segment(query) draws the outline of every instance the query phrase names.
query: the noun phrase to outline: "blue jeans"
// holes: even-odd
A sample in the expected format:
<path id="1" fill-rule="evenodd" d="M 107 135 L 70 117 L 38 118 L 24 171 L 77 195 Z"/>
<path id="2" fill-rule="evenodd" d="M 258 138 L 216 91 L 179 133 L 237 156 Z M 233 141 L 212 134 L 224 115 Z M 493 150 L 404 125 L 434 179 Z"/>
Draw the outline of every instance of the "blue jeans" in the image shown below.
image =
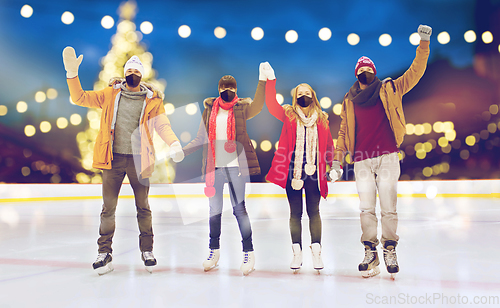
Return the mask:
<path id="1" fill-rule="evenodd" d="M 245 205 L 245 182 L 243 178 L 239 173 L 239 167 L 222 167 L 218 168 L 215 168 L 215 176 L 214 187 L 216 191 L 215 195 L 209 199 L 210 213 L 209 223 L 210 229 L 210 234 L 209 249 L 220 249 L 221 220 L 223 205 L 223 185 L 227 182 L 229 186 L 230 197 L 233 209 L 233 213 L 237 220 L 242 238 L 243 250 L 244 252 L 253 251 L 252 236 L 252 232 L 249 217 Z"/>

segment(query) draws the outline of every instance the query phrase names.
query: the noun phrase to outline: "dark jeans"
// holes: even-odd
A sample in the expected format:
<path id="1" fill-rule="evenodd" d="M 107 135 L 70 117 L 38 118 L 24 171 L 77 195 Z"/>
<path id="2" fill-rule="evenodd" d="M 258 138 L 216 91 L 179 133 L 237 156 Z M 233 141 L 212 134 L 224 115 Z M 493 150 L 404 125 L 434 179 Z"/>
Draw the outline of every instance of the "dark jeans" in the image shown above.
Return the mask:
<path id="1" fill-rule="evenodd" d="M 134 194 L 137 211 L 137 219 L 140 231 L 139 240 L 140 251 L 152 251 L 153 243 L 152 216 L 148 201 L 149 183 L 148 179 L 139 179 L 135 168 L 133 155 L 121 154 L 113 153 L 112 169 L 108 170 L 103 170 L 103 205 L 102 209 L 98 243 L 99 247 L 99 253 L 112 253 L 111 245 L 115 229 L 115 215 L 119 192 L 124 178 L 126 174 L 130 181 Z"/>
<path id="2" fill-rule="evenodd" d="M 233 207 L 233 213 L 237 220 L 242 238 L 243 250 L 244 252 L 253 251 L 251 223 L 245 206 L 245 182 L 243 177 L 239 173 L 239 167 L 223 167 L 215 169 L 215 176 L 214 187 L 216 191 L 215 195 L 209 199 L 210 213 L 209 223 L 210 227 L 210 234 L 209 249 L 220 249 L 221 220 L 223 205 L 223 189 L 224 183 L 228 182 L 231 202 Z"/>
<path id="3" fill-rule="evenodd" d="M 322 224 L 319 209 L 319 205 L 321 196 L 320 194 L 317 176 L 317 172 L 310 176 L 306 175 L 305 172 L 302 172 L 302 179 L 304 182 L 303 188 L 299 190 L 294 190 L 291 186 L 291 180 L 293 177 L 293 168 L 291 165 L 286 187 L 286 192 L 290 207 L 290 222 L 289 220 L 292 243 L 294 244 L 299 243 L 302 249 L 302 227 L 301 222 L 303 211 L 303 192 L 305 189 L 306 201 L 306 208 L 309 219 L 309 226 L 311 237 L 311 243 L 321 243 Z"/>

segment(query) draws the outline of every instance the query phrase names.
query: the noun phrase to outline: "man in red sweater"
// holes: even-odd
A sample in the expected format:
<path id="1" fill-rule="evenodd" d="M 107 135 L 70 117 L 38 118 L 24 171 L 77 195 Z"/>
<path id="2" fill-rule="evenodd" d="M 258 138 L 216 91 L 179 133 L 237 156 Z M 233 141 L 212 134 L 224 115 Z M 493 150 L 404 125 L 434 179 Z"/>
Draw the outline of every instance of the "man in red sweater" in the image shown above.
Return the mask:
<path id="1" fill-rule="evenodd" d="M 356 81 L 345 96 L 342 106 L 341 121 L 337 144 L 334 155 L 333 169 L 337 171 L 339 178 L 342 174 L 341 163 L 348 151 L 354 164 L 356 184 L 360 201 L 360 220 L 362 231 L 361 241 L 365 247 L 365 257 L 358 267 L 364 277 L 370 277 L 381 273 L 378 268 L 379 262 L 376 247 L 379 242 L 377 235 L 377 226 L 378 222 L 375 212 L 377 191 L 379 195 L 381 211 L 382 236 L 380 241 L 383 247 L 384 259 L 388 271 L 393 279 L 399 270 L 395 248 L 400 237 L 396 234 L 398 224 L 397 207 L 397 184 L 400 173 L 400 169 L 398 153 L 406 131 L 406 127 L 402 104 L 402 97 L 416 85 L 425 72 L 429 51 L 430 36 L 432 31 L 431 27 L 420 25 L 418 30 L 421 40 L 417 50 L 415 59 L 409 69 L 400 77 L 395 80 L 388 78 L 383 81 L 378 80 L 375 64 L 367 57 L 361 57 L 356 64 L 355 71 Z"/>

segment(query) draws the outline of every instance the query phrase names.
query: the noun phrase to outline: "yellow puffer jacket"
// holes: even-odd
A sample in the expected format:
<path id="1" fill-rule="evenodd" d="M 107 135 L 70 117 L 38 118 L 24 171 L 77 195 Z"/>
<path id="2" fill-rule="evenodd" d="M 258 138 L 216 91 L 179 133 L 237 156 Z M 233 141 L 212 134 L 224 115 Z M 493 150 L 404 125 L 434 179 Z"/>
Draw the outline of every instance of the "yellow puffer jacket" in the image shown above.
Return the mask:
<path id="1" fill-rule="evenodd" d="M 118 82 L 100 91 L 83 91 L 78 77 L 67 79 L 70 95 L 73 102 L 79 106 L 102 109 L 100 129 L 95 142 L 93 157 L 93 167 L 100 169 L 111 169 L 111 163 L 113 159 L 113 132 L 112 126 L 115 116 L 115 104 L 117 107 L 121 94 L 121 88 Z M 144 109 L 140 119 L 141 151 L 141 176 L 144 178 L 150 178 L 154 170 L 155 158 L 155 153 L 152 138 L 155 130 L 164 141 L 170 145 L 178 139 L 172 129 L 168 118 L 165 113 L 163 101 L 158 95 L 159 94 L 148 89 L 145 101 Z"/>
<path id="2" fill-rule="evenodd" d="M 417 47 L 415 59 L 408 70 L 400 77 L 395 80 L 388 78 L 384 80 L 380 90 L 380 97 L 396 141 L 398 147 L 400 146 L 406 133 L 406 124 L 402 106 L 402 97 L 413 88 L 424 74 L 430 52 L 429 45 L 430 41 L 420 41 L 420 45 Z M 342 162 L 348 152 L 354 155 L 355 137 L 355 130 L 356 124 L 355 119 L 354 106 L 353 102 L 348 99 L 346 95 L 342 104 L 341 121 L 336 148 L 334 154 L 334 160 Z M 346 159 L 347 163 L 351 163 L 350 159 Z"/>

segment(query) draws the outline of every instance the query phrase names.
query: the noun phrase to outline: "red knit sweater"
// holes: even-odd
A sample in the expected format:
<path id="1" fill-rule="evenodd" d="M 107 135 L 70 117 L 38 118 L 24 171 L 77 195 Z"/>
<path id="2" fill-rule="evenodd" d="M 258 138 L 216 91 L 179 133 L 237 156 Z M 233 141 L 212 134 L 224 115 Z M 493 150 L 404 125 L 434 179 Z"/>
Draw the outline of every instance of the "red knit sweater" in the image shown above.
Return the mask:
<path id="1" fill-rule="evenodd" d="M 266 104 L 271 114 L 284 123 L 279 140 L 279 146 L 275 153 L 270 170 L 266 177 L 267 180 L 280 186 L 285 189 L 292 155 L 295 148 L 297 124 L 296 121 L 287 117 L 283 108 L 276 100 L 276 93 L 275 86 L 276 80 L 268 80 L 266 83 Z M 326 164 L 331 165 L 333 158 L 334 146 L 328 122 L 326 126 L 318 124 L 318 159 L 317 163 L 320 193 L 324 199 L 328 194 L 328 190 L 326 174 Z"/>
<path id="2" fill-rule="evenodd" d="M 354 104 L 354 110 L 356 122 L 355 152 L 353 156 L 353 161 L 356 162 L 386 154 L 397 152 L 399 151 L 392 131 L 382 103 L 379 97 L 376 105 L 365 107 Z"/>

